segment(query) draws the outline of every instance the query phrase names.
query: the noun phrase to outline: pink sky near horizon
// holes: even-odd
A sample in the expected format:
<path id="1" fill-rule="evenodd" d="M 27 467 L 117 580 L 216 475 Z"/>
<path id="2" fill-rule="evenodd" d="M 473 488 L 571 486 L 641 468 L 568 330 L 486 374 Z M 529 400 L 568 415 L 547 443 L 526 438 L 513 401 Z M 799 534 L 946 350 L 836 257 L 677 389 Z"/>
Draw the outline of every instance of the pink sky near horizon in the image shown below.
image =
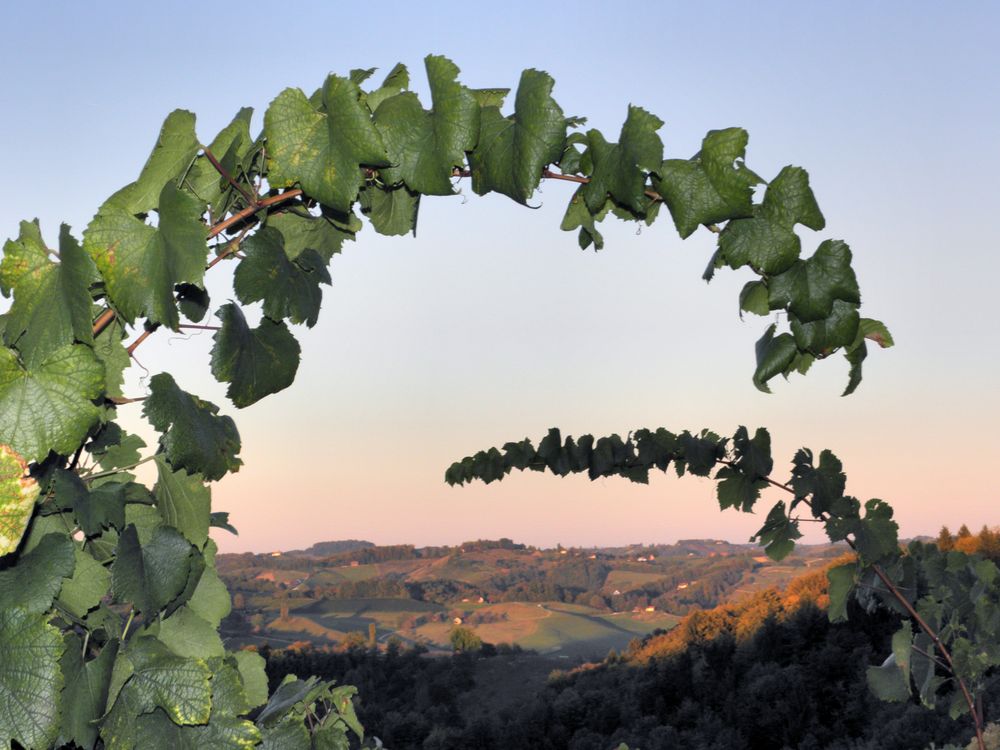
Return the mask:
<path id="1" fill-rule="evenodd" d="M 576 16 L 543 3 L 507 4 L 504 9 L 474 10 L 445 2 L 428 11 L 389 2 L 377 10 L 316 8 L 313 22 L 274 16 L 261 54 L 294 45 L 295 64 L 265 64 L 236 85 L 206 69 L 202 37 L 188 33 L 194 20 L 224 26 L 227 6 L 178 3 L 169 10 L 116 6 L 0 10 L 0 63 L 15 73 L 5 85 L 0 132 L 15 185 L 0 203 L 0 239 L 16 235 L 18 220 L 40 216 L 44 235 L 53 240 L 65 219 L 79 235 L 103 198 L 137 175 L 166 113 L 177 106 L 194 110 L 206 142 L 243 104 L 257 107 L 256 128 L 269 101 L 286 85 L 317 86 L 327 72 L 406 62 L 419 91 L 425 87 L 421 57 L 429 52 L 449 55 L 463 70 L 460 80 L 474 86 L 514 86 L 523 66 L 548 70 L 566 114 L 585 115 L 613 141 L 630 102 L 666 120 L 662 135 L 667 157 L 692 155 L 708 129 L 741 124 L 751 132 L 747 165 L 769 179 L 787 162 L 807 168 L 828 226 L 819 234 L 800 228 L 805 255 L 825 238 L 843 238 L 852 246 L 863 297 L 862 315 L 885 320 L 897 340 L 895 349 L 870 352 L 859 392 L 840 399 L 848 369 L 839 355 L 764 395 L 752 388 L 753 344 L 770 321 L 737 315 L 737 296 L 748 275 L 724 270 L 707 286 L 699 279 L 714 246 L 707 231 L 681 243 L 667 215 L 642 232 L 608 219 L 605 251 L 580 253 L 575 235 L 558 229 L 571 186 L 545 183 L 529 211 L 496 196 L 432 199 L 421 205 L 418 238 L 384 238 L 368 227 L 334 259 L 318 326 L 294 330 L 304 350 L 296 384 L 247 410 L 235 410 L 208 371 L 209 334 L 179 337 L 161 331 L 138 351 L 149 374 L 171 369 L 181 386 L 220 405 L 241 428 L 245 467 L 214 486 L 215 509 L 229 511 L 241 535 L 215 534 L 223 551 L 290 549 L 329 539 L 360 538 L 380 543 L 440 544 L 503 536 L 539 546 L 614 545 L 707 536 L 745 542 L 771 506 L 764 499 L 756 516 L 719 511 L 711 480 L 655 477 L 648 487 L 617 480 L 515 474 L 498 484 L 449 489 L 442 480 L 448 464 L 477 450 L 561 427 L 566 434 L 626 432 L 643 426 L 731 433 L 740 424 L 771 429 L 777 477 L 782 478 L 797 447 L 831 448 L 844 463 L 851 495 L 890 501 L 904 536 L 936 533 L 940 526 L 1000 524 L 991 457 L 1000 454 L 996 293 L 1000 254 L 988 222 L 995 212 L 1000 102 L 984 93 L 995 89 L 1000 53 L 991 36 L 1000 11 L 988 2 L 953 8 L 920 2 L 901 7 L 830 8 L 764 2 L 746 17 L 744 4 L 651 7 L 640 25 L 598 3 L 580 3 Z M 406 30 L 390 43 L 372 45 L 363 33 L 326 38 L 337 23 Z M 233 296 L 224 271 L 208 279 L 215 307 Z M 129 393 L 142 394 L 147 373 L 133 367 Z M 142 431 L 137 407 L 125 407 L 123 422 Z M 588 33 L 600 40 L 587 55 L 576 53 Z M 457 27 L 448 13 L 473 13 Z M 807 541 L 821 541 L 819 529 L 805 528 Z M 455 33 L 483 26 L 491 34 Z"/>

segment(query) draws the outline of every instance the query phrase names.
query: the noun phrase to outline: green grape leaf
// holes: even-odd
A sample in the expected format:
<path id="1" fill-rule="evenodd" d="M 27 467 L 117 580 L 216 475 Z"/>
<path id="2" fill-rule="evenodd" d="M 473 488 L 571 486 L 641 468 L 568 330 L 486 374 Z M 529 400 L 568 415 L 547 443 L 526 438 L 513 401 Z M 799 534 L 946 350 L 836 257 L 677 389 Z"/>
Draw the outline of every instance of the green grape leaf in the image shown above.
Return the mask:
<path id="1" fill-rule="evenodd" d="M 893 337 L 883 322 L 873 319 L 861 318 L 858 326 L 856 338 L 852 344 L 846 348 L 844 354 L 850 365 L 848 385 L 842 395 L 847 396 L 854 392 L 862 380 L 862 365 L 868 354 L 866 340 L 870 340 L 876 343 L 882 348 L 888 348 L 894 345 Z"/>
<path id="2" fill-rule="evenodd" d="M 124 372 L 131 364 L 131 359 L 123 342 L 126 332 L 124 326 L 117 317 L 96 338 L 93 343 L 93 350 L 99 361 L 105 366 L 105 380 L 104 389 L 106 396 L 122 398 L 124 394 L 122 388 L 124 381 Z"/>
<path id="3" fill-rule="evenodd" d="M 786 166 L 769 185 L 761 205 L 753 207 L 753 217 L 736 219 L 728 223 L 719 237 L 719 250 L 724 261 L 733 269 L 749 264 L 757 273 L 771 275 L 784 272 L 800 257 L 801 241 L 794 231 L 795 224 L 800 223 L 818 231 L 826 225 L 809 185 L 807 171 L 797 167 Z"/>
<path id="4" fill-rule="evenodd" d="M 29 529 L 22 542 L 21 553 L 27 553 L 36 547 L 48 534 L 56 534 L 66 536 L 67 530 L 72 528 L 73 516 L 69 511 L 65 513 L 53 513 L 46 515 L 37 515 L 32 519 Z"/>
<path id="5" fill-rule="evenodd" d="M 851 267 L 851 252 L 846 243 L 838 240 L 825 240 L 817 249 L 813 256 L 805 260 L 796 261 L 788 270 L 771 278 L 768 283 L 770 294 L 770 305 L 772 309 L 788 309 L 802 324 L 830 317 L 836 299 L 860 305 L 860 295 L 854 271 Z"/>
<path id="6" fill-rule="evenodd" d="M 292 716 L 271 726 L 263 727 L 261 732 L 262 740 L 259 750 L 312 750 L 312 745 L 309 733 L 300 718 Z"/>
<path id="7" fill-rule="evenodd" d="M 247 713 L 252 709 L 244 687 L 241 675 L 232 656 L 227 655 L 226 658 L 214 658 L 207 662 L 213 674 L 211 686 L 212 690 L 212 716 L 239 716 Z"/>
<path id="8" fill-rule="evenodd" d="M 717 496 L 721 509 L 735 508 L 744 512 L 751 512 L 762 490 L 767 487 L 767 482 L 759 478 L 755 478 L 735 469 L 728 467 L 723 467 L 716 473 L 717 487 Z"/>
<path id="9" fill-rule="evenodd" d="M 690 160 L 670 159 L 663 162 L 652 182 L 654 190 L 662 196 L 670 211 L 679 235 L 683 238 L 690 236 L 700 225 L 753 216 L 752 195 L 754 186 L 761 183 L 761 179 L 743 164 L 748 138 L 747 132 L 740 127 L 708 132 L 703 141 L 701 151 Z"/>
<path id="10" fill-rule="evenodd" d="M 222 511 L 213 511 L 210 515 L 210 527 L 223 529 L 233 534 L 238 536 L 238 531 L 229 521 L 229 513 Z"/>
<path id="11" fill-rule="evenodd" d="M 102 468 L 107 471 L 112 469 L 130 467 L 140 460 L 140 450 L 147 445 L 139 436 L 125 432 L 116 422 L 107 422 L 93 439 L 84 448 L 92 454 Z"/>
<path id="12" fill-rule="evenodd" d="M 311 328 L 317 322 L 322 298 L 321 283 L 330 284 L 331 280 L 325 264 L 318 253 L 310 249 L 302 250 L 294 260 L 289 259 L 284 249 L 282 235 L 275 228 L 265 227 L 244 242 L 243 246 L 246 256 L 237 267 L 234 278 L 234 289 L 239 300 L 244 304 L 263 301 L 264 314 L 276 322 L 288 318 L 294 323 L 304 323 Z"/>
<path id="13" fill-rule="evenodd" d="M 269 395 L 287 388 L 294 380 L 300 357 L 299 344 L 283 322 L 276 322 L 264 316 L 258 328 L 250 329 L 241 310 L 237 305 L 230 303 L 221 307 L 216 314 L 223 326 L 213 337 L 214 345 L 211 352 L 211 371 L 218 381 L 231 383 L 226 394 L 237 407 L 243 408 Z"/>
<path id="14" fill-rule="evenodd" d="M 768 186 L 762 204 L 763 213 L 774 221 L 780 222 L 790 227 L 800 223 L 817 232 L 825 227 L 825 219 L 819 207 L 809 183 L 808 173 L 802 168 L 789 165 L 783 168 Z"/>
<path id="15" fill-rule="evenodd" d="M 183 605 L 188 603 L 195 593 L 208 566 L 205 555 L 195 552 L 190 558 L 190 571 L 185 585 L 181 592 L 169 603 L 164 611 L 164 617 L 168 617 Z M 143 540 L 140 533 L 140 541 L 144 544 L 148 543 Z"/>
<path id="16" fill-rule="evenodd" d="M 87 503 L 88 488 L 78 473 L 69 469 L 55 468 L 50 476 L 50 481 L 46 495 L 51 495 L 53 505 L 61 511 L 72 510 Z M 63 532 L 68 532 L 68 528 L 63 528 Z"/>
<path id="17" fill-rule="evenodd" d="M 267 704 L 257 717 L 256 721 L 259 726 L 263 727 L 272 726 L 289 714 L 296 705 L 301 703 L 308 704 L 313 699 L 329 687 L 329 683 L 323 682 L 314 676 L 304 680 L 297 679 L 294 675 L 286 675 L 281 684 L 274 690 Z"/>
<path id="18" fill-rule="evenodd" d="M 173 471 L 161 454 L 154 458 L 156 464 L 158 480 L 153 490 L 156 500 L 156 505 L 165 523 L 181 532 L 189 542 L 199 548 L 203 547 L 207 539 L 210 519 L 211 493 L 199 474 L 188 474 L 183 470 Z"/>
<path id="19" fill-rule="evenodd" d="M 772 324 L 765 332 L 756 344 L 756 353 L 757 365 L 753 378 L 754 385 L 761 391 L 767 393 L 771 392 L 767 382 L 777 375 L 784 374 L 794 360 L 798 351 L 792 334 L 784 333 L 774 336 L 776 325 Z"/>
<path id="20" fill-rule="evenodd" d="M 61 735 L 64 739 L 73 741 L 82 748 L 93 748 L 98 736 L 98 722 L 104 713 L 113 667 L 118 651 L 118 641 L 112 640 L 105 644 L 97 657 L 85 663 L 83 659 L 82 639 L 74 633 L 66 633 L 65 638 L 65 648 L 60 665 L 66 682 L 62 695 L 62 710 Z"/>
<path id="21" fill-rule="evenodd" d="M 119 538 L 116 557 L 111 568 L 112 580 L 111 587 L 116 602 L 132 603 L 135 609 L 150 617 L 154 615 L 182 592 L 188 582 L 192 564 L 193 548 L 176 529 L 162 526 L 154 529 L 148 542 L 141 544 L 134 524 L 128 526 Z"/>
<path id="22" fill-rule="evenodd" d="M 868 667 L 866 671 L 867 682 L 872 692 L 881 700 L 892 702 L 899 702 L 908 700 L 910 696 L 909 684 L 904 677 L 904 671 L 895 663 L 895 655 L 891 654 L 882 665 L 875 667 Z"/>
<path id="23" fill-rule="evenodd" d="M 909 686 L 911 667 L 911 659 L 913 639 L 912 627 L 909 620 L 904 620 L 902 625 L 898 631 L 892 636 L 892 649 L 896 665 L 902 670 L 904 682 Z"/>
<path id="24" fill-rule="evenodd" d="M 603 208 L 595 214 L 591 213 L 584 200 L 581 187 L 576 191 L 571 199 L 563 218 L 560 228 L 567 232 L 580 227 L 580 249 L 586 249 L 593 243 L 596 251 L 604 248 L 603 236 L 596 228 L 596 223 L 604 219 L 610 208 L 611 201 L 607 200 Z"/>
<path id="25" fill-rule="evenodd" d="M 88 552 L 74 547 L 75 567 L 72 576 L 64 581 L 58 595 L 58 601 L 62 608 L 78 618 L 82 618 L 92 609 L 97 606 L 108 591 L 111 580 L 110 571 L 98 562 Z"/>
<path id="26" fill-rule="evenodd" d="M 311 250 L 318 254 L 325 265 L 329 263 L 333 255 L 340 253 L 344 240 L 353 240 L 357 231 L 362 227 L 360 222 L 353 214 L 349 215 L 356 223 L 352 232 L 339 226 L 326 215 L 305 217 L 290 210 L 269 215 L 266 225 L 277 230 L 282 234 L 284 251 L 290 260 L 295 260 L 304 250 Z"/>
<path id="27" fill-rule="evenodd" d="M 852 346 L 858 333 L 860 320 L 858 305 L 838 299 L 834 301 L 830 316 L 813 322 L 802 323 L 793 314 L 789 314 L 790 326 L 797 348 L 818 356 L 825 356 L 837 348 Z"/>
<path id="28" fill-rule="evenodd" d="M 471 91 L 457 81 L 459 68 L 445 57 L 430 55 L 425 58 L 433 109 L 425 111 L 416 94 L 408 92 L 395 95 L 382 101 L 374 113 L 375 124 L 381 134 L 392 166 L 379 171 L 381 176 L 389 184 L 403 182 L 414 194 L 449 195 L 453 193 L 452 178 L 453 168 L 464 165 L 466 152 L 475 149 L 480 129 L 480 107 Z"/>
<path id="29" fill-rule="evenodd" d="M 282 92 L 269 106 L 264 116 L 264 130 L 268 144 L 268 180 L 272 187 L 287 187 L 298 183 L 307 195 L 340 212 L 348 213 L 364 180 L 361 166 L 382 167 L 389 165 L 384 146 L 367 110 L 360 100 L 360 91 L 356 82 L 331 74 L 324 84 L 321 95 L 324 112 L 317 111 L 301 90 L 290 88 Z"/>
<path id="30" fill-rule="evenodd" d="M 90 348 L 84 345 L 69 345 L 53 353 L 37 366 L 25 367 L 18 360 L 14 352 L 7 348 L 0 349 L 0 445 L 6 444 L 29 461 L 41 461 L 51 451 L 68 456 L 82 443 L 91 427 L 98 422 L 101 412 L 92 400 L 100 397 L 104 381 L 104 369 Z"/>
<path id="31" fill-rule="evenodd" d="M 360 85 L 373 75 L 377 68 L 372 67 L 367 69 L 352 69 L 349 74 L 349 79 L 354 83 Z"/>
<path id="32" fill-rule="evenodd" d="M 798 529 L 798 524 L 788 516 L 787 508 L 784 501 L 780 501 L 773 506 L 767 517 L 763 526 L 756 533 L 753 538 L 763 545 L 768 556 L 777 561 L 782 560 L 794 550 L 795 540 L 802 536 Z"/>
<path id="33" fill-rule="evenodd" d="M 43 616 L 29 614 L 20 608 L 0 607 L 0 653 L 4 654 L 0 662 L 0 746 L 9 747 L 12 740 L 27 748 L 43 748 L 52 746 L 59 731 L 63 677 L 59 664 L 65 646 L 60 631 L 46 623 Z"/>
<path id="34" fill-rule="evenodd" d="M 747 282 L 740 293 L 739 302 L 741 312 L 750 312 L 762 316 L 767 316 L 770 311 L 768 301 L 768 290 L 766 285 L 762 280 Z"/>
<path id="35" fill-rule="evenodd" d="M 252 708 L 262 705 L 268 701 L 268 689 L 267 676 L 265 670 L 265 661 L 261 655 L 254 651 L 239 650 L 234 652 L 230 655 L 235 661 L 240 674 L 247 698 Z"/>
<path id="36" fill-rule="evenodd" d="M 241 447 L 240 438 L 233 420 L 227 416 L 219 416 L 217 405 L 204 401 L 180 389 L 168 373 L 160 373 L 150 378 L 150 394 L 144 403 L 143 414 L 157 431 L 163 433 L 160 442 L 172 467 L 194 473 L 202 473 L 207 481 L 217 480 L 227 473 L 237 471 L 243 462 L 237 457 Z"/>
<path id="37" fill-rule="evenodd" d="M 136 724 L 136 748 L 169 748 L 173 750 L 245 750 L 258 747 L 261 740 L 260 730 L 247 720 L 227 715 L 216 715 L 214 710 L 208 724 L 195 726 L 179 726 L 173 723 L 163 711 L 158 709 L 150 713 L 138 717 Z"/>
<path id="38" fill-rule="evenodd" d="M 813 452 L 804 448 L 797 451 L 793 459 L 793 464 L 791 484 L 795 492 L 796 498 L 802 498 L 812 494 L 810 504 L 813 514 L 817 517 L 834 509 L 836 502 L 842 498 L 846 489 L 846 478 L 841 461 L 829 450 L 821 451 L 818 468 L 813 466 Z"/>
<path id="39" fill-rule="evenodd" d="M 350 741 L 347 735 L 347 728 L 344 723 L 335 719 L 319 727 L 312 733 L 312 744 L 313 750 L 350 750 Z M 330 717 L 336 717 L 335 713 L 331 714 Z"/>
<path id="40" fill-rule="evenodd" d="M 756 216 L 752 218 L 734 219 L 728 223 L 719 236 L 719 250 L 724 263 L 735 269 L 749 264 L 759 274 L 776 274 L 787 270 L 799 257 L 801 250 L 801 241 L 796 233 L 790 227 L 780 223 L 774 222 L 763 216 Z"/>
<path id="41" fill-rule="evenodd" d="M 510 88 L 487 88 L 483 89 L 470 89 L 477 102 L 482 107 L 491 107 L 502 108 L 510 92 Z"/>
<path id="42" fill-rule="evenodd" d="M 174 110 L 164 121 L 156 144 L 138 179 L 112 195 L 106 203 L 117 206 L 130 215 L 143 214 L 158 208 L 162 210 L 162 192 L 165 184 L 174 180 L 189 167 L 200 146 L 195 131 L 195 115 L 185 110 Z"/>
<path id="43" fill-rule="evenodd" d="M 408 67 L 401 63 L 397 63 L 386 76 L 379 88 L 363 94 L 362 99 L 371 112 L 375 112 L 384 100 L 408 89 L 410 84 Z"/>
<path id="44" fill-rule="evenodd" d="M 180 607 L 168 617 L 160 621 L 154 630 L 156 637 L 169 648 L 171 652 L 184 657 L 206 659 L 213 657 L 220 657 L 224 655 L 224 648 L 216 626 L 199 616 L 186 605 Z"/>
<path id="45" fill-rule="evenodd" d="M 841 396 L 851 395 L 858 387 L 862 379 L 862 365 L 867 356 L 867 347 L 864 341 L 859 342 L 844 351 L 845 357 L 850 365 L 849 374 L 849 382 Z"/>
<path id="46" fill-rule="evenodd" d="M 827 572 L 829 601 L 828 616 L 831 622 L 842 622 L 847 620 L 847 603 L 855 582 L 856 564 L 852 562 L 829 568 Z"/>
<path id="47" fill-rule="evenodd" d="M 89 490 L 84 485 L 84 491 L 78 494 L 73 503 L 73 508 L 76 519 L 85 535 L 89 537 L 98 536 L 104 529 L 113 528 L 121 531 L 125 525 L 125 506 L 130 488 L 127 483 L 109 482 Z"/>
<path id="48" fill-rule="evenodd" d="M 752 438 L 750 438 L 746 427 L 741 425 L 734 434 L 732 442 L 738 468 L 753 477 L 768 477 L 773 469 L 773 460 L 771 454 L 771 445 L 770 436 L 767 430 L 759 427 Z"/>
<path id="49" fill-rule="evenodd" d="M 911 656 L 911 673 L 922 703 L 925 707 L 933 709 L 936 704 L 937 691 L 944 679 L 936 675 L 936 662 L 934 658 L 935 646 L 930 637 L 926 633 L 920 632 L 914 638 Z"/>
<path id="50" fill-rule="evenodd" d="M 227 588 L 218 575 L 213 563 L 212 565 L 207 565 L 199 579 L 196 588 L 187 603 L 190 610 L 215 627 L 231 612 L 231 599 Z M 210 542 L 210 546 L 214 549 L 214 542 Z"/>
<path id="51" fill-rule="evenodd" d="M 0 609 L 19 608 L 30 614 L 42 614 L 49 610 L 65 579 L 73 575 L 75 562 L 73 543 L 67 533 L 49 533 L 30 551 L 20 556 L 15 566 L 0 571 Z"/>
<path id="52" fill-rule="evenodd" d="M 28 468 L 25 460 L 7 445 L 0 445 L 0 558 L 16 550 L 28 526 L 40 489 L 36 480 L 28 475 Z"/>
<path id="53" fill-rule="evenodd" d="M 220 131 L 209 145 L 208 148 L 228 174 L 240 183 L 246 182 L 237 171 L 238 164 L 254 144 L 250 131 L 250 124 L 253 112 L 252 108 L 242 108 L 228 125 Z M 202 203 L 215 205 L 230 188 L 229 184 L 203 153 L 196 159 L 188 172 L 184 183 L 199 199 Z"/>
<path id="54" fill-rule="evenodd" d="M 30 367 L 42 361 L 52 353 L 76 340 L 88 344 L 93 343 L 89 285 L 96 276 L 96 267 L 69 232 L 69 226 L 63 225 L 60 234 L 60 263 L 48 262 L 35 264 L 21 275 L 14 286 L 14 301 L 9 311 L 3 337 L 5 343 L 18 349 L 24 362 Z"/>
<path id="55" fill-rule="evenodd" d="M 182 283 L 175 286 L 177 304 L 181 314 L 187 319 L 197 323 L 205 318 L 211 303 L 210 296 L 206 290 L 194 284 Z"/>
<path id="56" fill-rule="evenodd" d="M 581 191 L 588 210 L 593 214 L 600 212 L 608 197 L 639 215 L 644 215 L 646 207 L 646 172 L 656 172 L 660 169 L 663 158 L 663 144 L 656 132 L 664 122 L 640 107 L 630 106 L 617 144 L 608 143 L 597 129 L 592 129 L 587 134 L 593 167 L 590 182 L 582 186 Z"/>
<path id="57" fill-rule="evenodd" d="M 862 338 L 875 342 L 882 348 L 888 348 L 894 346 L 894 339 L 885 324 L 877 320 L 866 318 L 861 318 L 859 325 L 859 332 Z"/>
<path id="58" fill-rule="evenodd" d="M 363 743 L 364 737 L 364 730 L 357 717 L 354 704 L 352 699 L 358 692 L 356 687 L 348 685 L 341 685 L 330 690 L 330 696 L 329 700 L 335 710 L 330 712 L 324 719 L 323 724 L 329 728 L 339 728 L 339 723 L 343 722 Z"/>
<path id="59" fill-rule="evenodd" d="M 865 515 L 855 532 L 855 544 L 859 555 L 866 564 L 877 563 L 887 557 L 899 554 L 898 524 L 892 520 L 893 511 L 890 505 L 879 499 L 872 499 L 865 503 Z"/>
<path id="60" fill-rule="evenodd" d="M 520 203 L 525 203 L 540 183 L 544 166 L 559 161 L 563 151 L 567 127 L 563 111 L 550 95 L 555 81 L 546 73 L 531 69 L 523 71 L 515 98 L 514 115 L 505 118 L 501 114 L 498 106 L 486 106 L 482 109 L 480 134 L 477 149 L 469 154 L 473 191 L 480 195 L 493 191 L 499 192 Z"/>
<path id="61" fill-rule="evenodd" d="M 209 720 L 211 708 L 210 671 L 204 660 L 181 657 L 171 653 L 165 646 L 154 638 L 139 636 L 131 640 L 128 648 L 118 654 L 112 677 L 112 686 L 109 692 L 109 712 L 101 728 L 101 735 L 109 750 L 130 750 L 138 746 L 149 747 L 141 744 L 137 718 L 161 708 L 173 724 L 186 725 L 206 724 Z"/>
<path id="62" fill-rule="evenodd" d="M 197 198 L 167 182 L 159 194 L 157 227 L 150 226 L 110 199 L 100 209 L 84 233 L 84 247 L 93 259 L 104 278 L 108 294 L 117 312 L 129 323 L 144 315 L 152 322 L 162 323 L 175 331 L 180 322 L 174 295 L 175 284 L 186 283 L 202 286 L 206 259 L 206 230 L 201 218 L 203 206 Z"/>
<path id="63" fill-rule="evenodd" d="M 17 240 L 7 240 L 3 247 L 3 256 L 0 260 L 0 290 L 4 297 L 9 297 L 15 285 L 23 276 L 36 273 L 52 263 L 50 256 L 51 252 L 43 240 L 38 219 L 31 221 L 21 221 Z"/>
<path id="64" fill-rule="evenodd" d="M 366 186 L 359 194 L 360 205 L 363 213 L 368 216 L 374 229 L 381 234 L 391 236 L 402 236 L 413 230 L 415 235 L 420 195 L 411 191 L 405 186 L 387 189 L 382 189 L 372 186 Z"/>

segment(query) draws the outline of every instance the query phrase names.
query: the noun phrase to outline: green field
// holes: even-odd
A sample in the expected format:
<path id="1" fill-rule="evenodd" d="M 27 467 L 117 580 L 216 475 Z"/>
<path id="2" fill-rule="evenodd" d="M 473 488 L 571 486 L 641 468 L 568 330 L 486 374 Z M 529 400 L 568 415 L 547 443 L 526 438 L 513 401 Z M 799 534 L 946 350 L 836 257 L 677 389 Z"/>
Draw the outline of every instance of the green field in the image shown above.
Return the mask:
<path id="1" fill-rule="evenodd" d="M 617 589 L 623 592 L 640 588 L 645 584 L 655 582 L 661 580 L 666 577 L 662 572 L 641 572 L 626 570 L 613 570 L 608 575 L 605 581 L 604 588 L 605 592 L 609 593 Z"/>
<path id="2" fill-rule="evenodd" d="M 611 649 L 624 649 L 633 638 L 645 635 L 658 628 L 666 630 L 674 626 L 680 618 L 664 613 L 624 613 L 613 615 L 586 606 L 551 602 L 538 604 L 534 603 L 515 602 L 464 609 L 465 612 L 491 612 L 506 617 L 498 621 L 478 624 L 471 622 L 465 624 L 485 641 L 493 643 L 515 643 L 524 648 L 551 655 L 582 657 L 602 657 Z M 446 646 L 452 626 L 451 621 L 429 623 L 403 635 L 439 646 Z"/>

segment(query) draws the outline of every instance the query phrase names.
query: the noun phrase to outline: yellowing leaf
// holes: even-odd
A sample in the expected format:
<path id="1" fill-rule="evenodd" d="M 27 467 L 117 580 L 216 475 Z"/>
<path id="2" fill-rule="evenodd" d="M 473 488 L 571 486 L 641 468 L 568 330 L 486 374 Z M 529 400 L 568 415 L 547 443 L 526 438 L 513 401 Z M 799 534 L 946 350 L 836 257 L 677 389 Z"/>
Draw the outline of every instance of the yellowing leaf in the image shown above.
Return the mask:
<path id="1" fill-rule="evenodd" d="M 27 466 L 22 457 L 6 445 L 0 445 L 0 557 L 13 552 L 18 546 L 26 530 L 34 505 L 39 494 L 39 487 L 36 481 L 27 475 Z"/>

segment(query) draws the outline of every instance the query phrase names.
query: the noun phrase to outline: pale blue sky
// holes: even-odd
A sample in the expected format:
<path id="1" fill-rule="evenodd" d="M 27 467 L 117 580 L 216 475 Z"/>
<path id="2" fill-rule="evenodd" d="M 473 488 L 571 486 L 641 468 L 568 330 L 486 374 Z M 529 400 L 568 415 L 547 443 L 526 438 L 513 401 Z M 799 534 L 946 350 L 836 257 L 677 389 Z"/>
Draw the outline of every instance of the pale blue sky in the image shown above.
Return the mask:
<path id="1" fill-rule="evenodd" d="M 740 423 L 772 429 L 777 467 L 784 467 L 797 446 L 830 447 L 844 460 L 853 494 L 890 500 L 906 534 L 933 533 L 941 523 L 1000 524 L 998 489 L 989 467 L 1000 450 L 996 310 L 1000 248 L 991 227 L 997 200 L 1000 55 L 995 37 L 1000 11 L 994 3 L 647 3 L 631 15 L 602 3 L 323 3 L 295 6 L 182 3 L 144 8 L 128 3 L 5 5 L 0 12 L 0 129 L 6 185 L 0 207 L 0 238 L 16 234 L 18 220 L 38 216 L 50 239 L 64 220 L 80 233 L 103 198 L 138 174 L 165 114 L 177 106 L 194 110 L 206 142 L 244 104 L 262 111 L 284 86 L 316 87 L 327 72 L 405 62 L 422 88 L 422 57 L 430 52 L 451 56 L 469 86 L 514 86 L 523 67 L 544 68 L 556 79 L 555 95 L 567 113 L 585 115 L 613 141 L 629 103 L 643 106 L 666 121 L 662 134 L 668 156 L 691 156 L 707 129 L 740 125 L 750 130 L 749 166 L 769 178 L 788 162 L 808 168 L 828 227 L 803 241 L 807 252 L 825 237 L 844 238 L 853 248 L 867 315 L 885 320 L 897 336 L 897 349 L 871 353 L 860 392 L 841 400 L 847 369 L 838 358 L 764 396 L 751 387 L 753 346 L 767 322 L 737 317 L 736 296 L 746 276 L 726 271 L 707 287 L 699 278 L 713 246 L 706 232 L 681 244 L 667 219 L 644 231 L 610 223 L 603 253 L 580 253 L 574 236 L 557 228 L 571 188 L 547 183 L 532 212 L 491 196 L 428 200 L 421 209 L 419 240 L 379 237 L 368 227 L 334 264 L 319 326 L 301 336 L 304 360 L 292 389 L 239 413 L 207 372 L 208 335 L 184 341 L 160 333 L 138 352 L 151 373 L 179 367 L 181 385 L 224 406 L 240 425 L 247 466 L 215 488 L 216 505 L 231 512 L 242 536 L 221 540 L 225 549 L 289 547 L 329 538 L 361 537 L 380 542 L 438 543 L 504 535 L 535 544 L 611 544 L 704 536 L 745 539 L 761 520 L 717 511 L 710 481 L 662 479 L 645 488 L 618 482 L 519 475 L 494 486 L 450 490 L 440 479 L 449 462 L 480 448 L 560 426 L 573 433 L 622 431 L 644 426 L 732 431 Z M 209 283 L 217 305 L 232 295 L 223 272 Z"/>

